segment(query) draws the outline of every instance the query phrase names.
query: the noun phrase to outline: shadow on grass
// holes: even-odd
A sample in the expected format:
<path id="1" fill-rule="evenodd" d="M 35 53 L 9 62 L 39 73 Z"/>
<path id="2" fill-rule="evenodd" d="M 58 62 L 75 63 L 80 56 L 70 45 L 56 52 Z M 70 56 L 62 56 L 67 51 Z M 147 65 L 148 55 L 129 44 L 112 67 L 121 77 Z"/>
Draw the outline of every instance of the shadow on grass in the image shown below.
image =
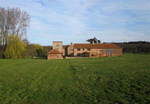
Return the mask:
<path id="1" fill-rule="evenodd" d="M 69 64 L 71 72 L 75 75 L 76 74 L 76 70 L 73 66 L 70 60 L 71 59 L 67 59 L 69 60 Z"/>
<path id="2" fill-rule="evenodd" d="M 79 81 L 79 79 L 76 72 L 76 69 L 72 64 L 70 60 L 71 59 L 67 59 L 69 60 L 69 65 L 70 69 L 69 67 L 71 74 L 71 75 L 74 80 L 74 82 Z"/>

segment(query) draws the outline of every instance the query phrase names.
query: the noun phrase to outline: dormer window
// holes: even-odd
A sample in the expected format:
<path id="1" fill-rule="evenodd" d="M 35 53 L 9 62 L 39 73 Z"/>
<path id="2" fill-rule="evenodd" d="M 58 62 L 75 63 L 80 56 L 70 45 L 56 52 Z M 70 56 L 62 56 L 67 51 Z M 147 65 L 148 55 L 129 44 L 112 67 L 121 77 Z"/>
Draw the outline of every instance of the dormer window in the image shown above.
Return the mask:
<path id="1" fill-rule="evenodd" d="M 77 48 L 77 51 L 80 51 L 80 48 Z"/>

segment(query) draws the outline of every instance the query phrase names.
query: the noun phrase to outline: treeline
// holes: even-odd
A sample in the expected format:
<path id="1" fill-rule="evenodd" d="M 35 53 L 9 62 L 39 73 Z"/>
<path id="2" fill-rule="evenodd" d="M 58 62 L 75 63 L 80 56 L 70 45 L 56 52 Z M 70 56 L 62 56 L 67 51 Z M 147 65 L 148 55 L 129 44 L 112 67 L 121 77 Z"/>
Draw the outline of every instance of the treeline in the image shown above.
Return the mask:
<path id="1" fill-rule="evenodd" d="M 4 57 L 5 55 L 6 48 L 8 47 L 8 46 L 12 48 L 15 46 L 13 45 L 9 45 L 11 44 L 15 44 L 14 42 L 15 40 L 12 41 L 12 39 L 17 39 L 19 38 L 21 40 L 26 36 L 27 28 L 29 27 L 30 19 L 30 15 L 25 11 L 21 11 L 20 8 L 8 8 L 10 7 L 6 8 L 8 9 L 0 7 L 0 58 Z M 22 55 L 21 51 L 17 54 L 21 54 Z M 22 48 L 18 47 L 16 48 L 20 49 Z M 19 42 L 18 40 L 16 41 Z M 8 50 L 11 51 L 13 50 Z M 14 54 L 13 52 L 12 54 Z"/>
<path id="2" fill-rule="evenodd" d="M 6 49 L 4 53 L 1 53 L 0 51 L 0 55 L 2 55 L 1 59 L 2 58 L 18 58 L 16 59 L 21 58 L 31 58 L 37 56 L 41 56 L 46 58 L 47 54 L 47 52 L 49 52 L 52 48 L 52 46 L 42 46 L 39 44 L 32 44 L 26 39 L 22 40 L 17 36 L 19 35 L 12 35 L 8 36 L 8 41 Z M 2 48 L 4 47 L 2 46 L 1 46 Z"/>
<path id="3" fill-rule="evenodd" d="M 29 56 L 46 56 L 48 51 L 49 51 L 53 48 L 50 46 L 42 46 L 39 44 L 30 44 L 26 37 L 27 29 L 30 25 L 30 14 L 25 11 L 21 11 L 20 8 L 8 8 L 10 7 L 4 8 L 0 7 L 0 58 L 25 58 Z"/>
<path id="4" fill-rule="evenodd" d="M 131 41 L 129 42 L 124 42 L 120 43 L 112 42 L 114 44 L 122 48 L 123 50 L 122 49 L 123 53 L 150 53 L 150 42 L 144 41 Z"/>
<path id="5" fill-rule="evenodd" d="M 24 38 L 23 43 L 27 44 L 26 45 L 27 56 L 47 56 L 47 51 L 48 53 L 51 49 L 52 51 L 52 46 L 43 46 L 39 44 L 32 44 L 34 43 L 31 44 L 26 38 L 25 40 Z"/>

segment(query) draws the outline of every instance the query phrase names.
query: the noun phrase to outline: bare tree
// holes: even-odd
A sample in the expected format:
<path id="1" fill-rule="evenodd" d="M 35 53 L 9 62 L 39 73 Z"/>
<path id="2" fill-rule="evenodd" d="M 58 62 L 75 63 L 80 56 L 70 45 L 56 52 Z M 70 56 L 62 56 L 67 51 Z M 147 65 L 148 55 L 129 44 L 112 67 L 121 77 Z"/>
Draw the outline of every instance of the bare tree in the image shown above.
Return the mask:
<path id="1" fill-rule="evenodd" d="M 1 8 L 0 6 L 0 45 L 1 49 L 0 47 L 1 51 L 1 56 L 0 56 L 2 59 L 3 48 L 4 42 L 4 37 L 5 39 L 4 35 L 4 31 L 5 21 L 5 13 L 6 13 L 4 8 Z"/>
<path id="2" fill-rule="evenodd" d="M 18 8 L 10 8 L 8 7 L 7 9 L 3 8 L 0 7 L 0 38 L 1 42 L 0 40 L 1 51 L 2 53 L 2 49 L 4 52 L 7 45 L 7 37 L 12 34 L 17 34 L 21 39 L 24 36 L 26 36 L 26 32 L 28 27 L 29 27 L 30 20 L 30 16 L 26 11 L 22 11 Z"/>

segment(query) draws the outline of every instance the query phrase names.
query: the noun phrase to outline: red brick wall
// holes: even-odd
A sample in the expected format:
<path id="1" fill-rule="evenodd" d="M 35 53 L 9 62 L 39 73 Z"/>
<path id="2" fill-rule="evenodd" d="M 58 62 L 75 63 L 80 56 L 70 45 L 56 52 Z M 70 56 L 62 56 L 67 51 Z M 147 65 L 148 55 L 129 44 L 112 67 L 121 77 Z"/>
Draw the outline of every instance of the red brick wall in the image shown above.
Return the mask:
<path id="1" fill-rule="evenodd" d="M 65 53 L 65 49 L 62 49 L 63 55 L 64 57 Z"/>
<path id="2" fill-rule="evenodd" d="M 93 53 L 94 56 L 99 54 L 105 51 L 104 49 L 91 49 L 90 54 L 91 57 Z M 99 53 L 99 51 L 100 51 L 100 52 Z"/>
<path id="3" fill-rule="evenodd" d="M 86 52 L 90 52 L 90 57 L 93 53 L 93 55 L 97 55 L 95 54 L 99 51 L 104 51 L 104 49 L 90 49 L 90 51 L 89 51 L 86 49 L 82 50 L 84 49 L 80 49 L 80 51 L 77 51 L 77 49 L 74 49 L 74 56 L 77 56 L 77 53 L 81 53 L 79 54 Z"/>
<path id="4" fill-rule="evenodd" d="M 90 56 L 91 58 L 92 54 L 95 56 L 101 53 L 104 53 L 100 56 L 103 57 L 107 57 L 105 56 L 109 57 L 111 55 L 109 53 L 105 53 L 105 49 L 92 49 L 89 51 L 87 51 L 87 49 L 82 50 L 84 49 L 80 49 L 80 51 L 77 51 L 77 49 L 74 49 L 74 56 L 77 56 L 77 53 L 83 54 L 82 53 L 86 52 L 90 52 Z M 112 52 L 112 56 L 122 56 L 122 49 L 113 49 Z M 81 56 L 82 56 L 83 55 L 81 55 Z"/>
<path id="5" fill-rule="evenodd" d="M 112 56 L 122 56 L 122 49 L 113 49 L 112 52 Z"/>
<path id="6" fill-rule="evenodd" d="M 68 55 L 70 55 L 74 52 L 70 50 L 73 49 L 73 44 L 72 44 L 67 48 L 68 52 Z"/>
<path id="7" fill-rule="evenodd" d="M 62 55 L 60 54 L 48 54 L 47 59 L 63 59 Z"/>
<path id="8" fill-rule="evenodd" d="M 88 49 L 86 49 L 82 50 L 84 49 L 80 49 L 80 51 L 77 51 L 77 49 L 74 49 L 74 56 L 77 56 L 77 53 L 80 53 L 81 54 L 85 52 L 91 52 L 86 50 Z"/>

